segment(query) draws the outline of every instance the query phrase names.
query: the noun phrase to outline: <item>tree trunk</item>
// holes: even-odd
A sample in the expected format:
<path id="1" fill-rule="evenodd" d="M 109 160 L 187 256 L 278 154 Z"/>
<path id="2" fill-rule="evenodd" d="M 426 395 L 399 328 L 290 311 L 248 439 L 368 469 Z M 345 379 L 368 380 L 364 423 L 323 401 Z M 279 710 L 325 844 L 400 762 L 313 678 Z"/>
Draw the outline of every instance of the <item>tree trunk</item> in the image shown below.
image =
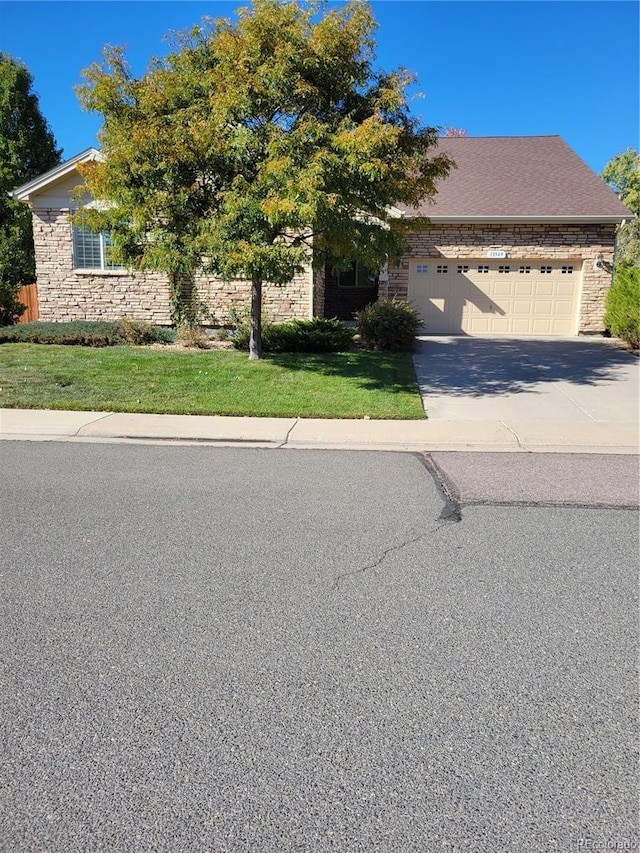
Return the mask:
<path id="1" fill-rule="evenodd" d="M 252 279 L 251 294 L 251 312 L 250 325 L 249 360 L 257 360 L 262 358 L 262 340 L 261 333 L 262 311 L 262 278 L 254 276 Z"/>

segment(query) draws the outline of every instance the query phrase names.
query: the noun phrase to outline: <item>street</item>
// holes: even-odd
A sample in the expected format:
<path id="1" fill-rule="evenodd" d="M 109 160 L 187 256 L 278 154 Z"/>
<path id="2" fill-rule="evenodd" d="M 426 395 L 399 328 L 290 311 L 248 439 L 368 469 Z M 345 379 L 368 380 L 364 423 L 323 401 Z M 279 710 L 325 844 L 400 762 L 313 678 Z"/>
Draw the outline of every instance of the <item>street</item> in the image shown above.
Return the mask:
<path id="1" fill-rule="evenodd" d="M 637 598 L 638 514 L 623 494 L 592 483 L 637 469 L 637 457 L 583 460 L 550 454 L 513 462 L 507 454 L 472 454 L 466 467 L 460 455 L 306 450 L 271 450 L 142 444 L 4 441 L 2 451 L 1 506 L 2 786 L 0 796 L 0 851 L 52 853 L 162 851 L 193 853 L 411 851 L 418 853 L 563 853 L 611 843 L 637 845 Z M 527 465 L 554 472 L 562 500 L 552 501 L 549 472 L 535 495 L 504 475 L 506 465 L 525 482 Z M 492 464 L 502 473 L 490 494 L 473 478 Z"/>

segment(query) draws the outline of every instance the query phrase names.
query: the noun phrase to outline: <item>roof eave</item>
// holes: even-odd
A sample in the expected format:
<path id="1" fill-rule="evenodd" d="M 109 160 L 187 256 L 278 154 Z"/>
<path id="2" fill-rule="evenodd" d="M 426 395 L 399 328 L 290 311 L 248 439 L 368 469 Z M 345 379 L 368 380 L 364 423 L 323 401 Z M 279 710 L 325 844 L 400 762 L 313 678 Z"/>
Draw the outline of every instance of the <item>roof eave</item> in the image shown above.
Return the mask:
<path id="1" fill-rule="evenodd" d="M 413 214 L 405 213 L 406 218 L 415 218 L 426 217 L 433 224 L 460 224 L 469 223 L 506 224 L 513 223 L 556 224 L 560 223 L 573 224 L 616 224 L 630 218 L 629 214 L 581 215 L 570 214 L 562 215 L 532 216 L 534 215 L 521 216 L 443 216 L 424 214 Z"/>
<path id="2" fill-rule="evenodd" d="M 52 183 L 64 177 L 73 171 L 79 163 L 88 162 L 98 159 L 102 159 L 103 156 L 98 149 L 91 147 L 78 154 L 47 172 L 13 190 L 8 195 L 16 200 L 29 203 L 32 195 Z"/>

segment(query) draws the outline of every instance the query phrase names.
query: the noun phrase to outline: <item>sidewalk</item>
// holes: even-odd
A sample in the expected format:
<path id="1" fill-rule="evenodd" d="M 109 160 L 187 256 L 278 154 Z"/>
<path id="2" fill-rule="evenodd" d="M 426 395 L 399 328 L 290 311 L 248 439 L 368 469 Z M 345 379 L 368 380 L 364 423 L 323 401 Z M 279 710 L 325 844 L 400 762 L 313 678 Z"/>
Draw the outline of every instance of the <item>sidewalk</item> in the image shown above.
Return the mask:
<path id="1" fill-rule="evenodd" d="M 285 418 L 259 418 L 38 410 L 0 409 L 0 440 L 46 440 L 96 442 L 128 441 L 141 443 L 206 443 L 219 446 L 245 446 L 267 448 L 372 450 L 428 452 L 437 451 L 536 452 L 631 454 L 640 453 L 638 427 L 631 423 L 531 421 L 457 421 L 333 420 Z"/>

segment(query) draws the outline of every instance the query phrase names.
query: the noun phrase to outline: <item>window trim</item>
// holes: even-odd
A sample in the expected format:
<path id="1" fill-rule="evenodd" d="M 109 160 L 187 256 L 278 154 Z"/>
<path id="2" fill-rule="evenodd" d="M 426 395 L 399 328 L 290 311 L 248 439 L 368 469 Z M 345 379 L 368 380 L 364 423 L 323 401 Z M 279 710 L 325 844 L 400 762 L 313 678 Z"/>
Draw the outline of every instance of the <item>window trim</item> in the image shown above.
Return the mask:
<path id="1" fill-rule="evenodd" d="M 122 274 L 127 272 L 126 268 L 121 264 L 109 264 L 107 257 L 106 250 L 109 244 L 109 232 L 105 230 L 97 232 L 90 229 L 86 226 L 72 223 L 72 258 L 73 270 L 78 273 L 101 274 Z M 85 240 L 88 234 L 93 238 L 98 238 L 98 245 L 100 260 L 100 266 L 94 266 L 80 265 L 78 260 L 79 248 L 78 243 L 80 236 Z"/>

